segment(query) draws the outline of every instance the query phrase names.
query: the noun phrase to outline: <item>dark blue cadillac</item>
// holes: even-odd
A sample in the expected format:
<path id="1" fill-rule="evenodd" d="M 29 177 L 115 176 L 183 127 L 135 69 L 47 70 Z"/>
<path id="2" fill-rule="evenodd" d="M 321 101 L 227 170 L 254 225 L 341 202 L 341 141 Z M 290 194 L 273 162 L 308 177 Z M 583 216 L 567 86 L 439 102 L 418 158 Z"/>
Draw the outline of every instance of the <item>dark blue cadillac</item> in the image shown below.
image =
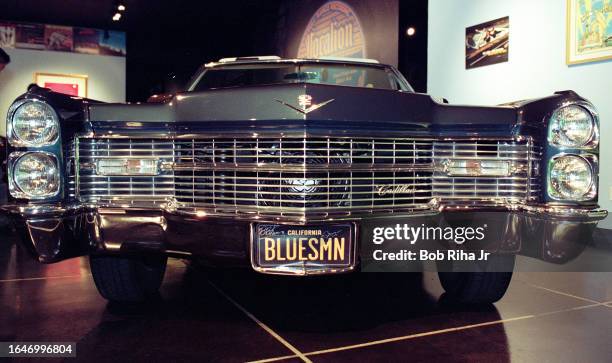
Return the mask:
<path id="1" fill-rule="evenodd" d="M 247 266 L 261 273 L 303 275 L 344 273 L 361 269 L 370 258 L 364 251 L 372 243 L 372 226 L 431 225 L 442 219 L 452 225 L 484 220 L 495 238 L 494 257 L 466 273 L 452 268 L 440 272 L 441 283 L 449 295 L 464 303 L 490 303 L 502 298 L 510 281 L 516 253 L 555 263 L 564 263 L 580 254 L 597 224 L 608 213 L 597 206 L 599 136 L 598 117 L 593 105 L 570 90 L 539 99 L 515 102 L 493 107 L 457 106 L 415 91 L 395 68 L 369 60 L 283 59 L 276 57 L 227 58 L 201 68 L 182 93 L 154 96 L 145 104 L 110 104 L 58 94 L 44 88 L 33 88 L 10 106 L 7 122 L 7 167 L 9 199 L 1 208 L 13 217 L 29 250 L 44 264 L 89 254 L 94 281 L 103 297 L 116 301 L 142 301 L 156 292 L 161 284 L 168 256 L 198 259 L 214 266 Z"/>

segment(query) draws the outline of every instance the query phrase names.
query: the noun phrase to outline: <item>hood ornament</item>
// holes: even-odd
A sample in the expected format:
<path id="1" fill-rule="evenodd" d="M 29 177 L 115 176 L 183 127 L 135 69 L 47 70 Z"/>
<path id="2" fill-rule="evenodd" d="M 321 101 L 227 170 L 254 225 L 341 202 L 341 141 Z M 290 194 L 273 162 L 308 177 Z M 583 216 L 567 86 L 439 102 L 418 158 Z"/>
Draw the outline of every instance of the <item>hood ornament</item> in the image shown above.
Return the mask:
<path id="1" fill-rule="evenodd" d="M 276 99 L 274 100 L 300 113 L 307 114 L 320 108 L 334 101 L 336 99 L 331 99 L 318 104 L 313 104 L 312 100 L 312 96 L 307 94 L 302 94 L 304 95 L 299 95 L 297 99 L 299 107 L 290 104 L 282 100 Z"/>

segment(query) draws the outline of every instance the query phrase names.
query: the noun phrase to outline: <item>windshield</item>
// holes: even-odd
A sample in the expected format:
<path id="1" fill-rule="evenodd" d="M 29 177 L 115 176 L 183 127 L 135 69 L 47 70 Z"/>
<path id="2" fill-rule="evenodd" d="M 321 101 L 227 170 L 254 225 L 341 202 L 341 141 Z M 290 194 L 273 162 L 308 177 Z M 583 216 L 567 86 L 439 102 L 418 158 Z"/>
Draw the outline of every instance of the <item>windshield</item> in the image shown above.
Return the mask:
<path id="1" fill-rule="evenodd" d="M 232 65 L 206 69 L 192 90 L 197 91 L 219 88 L 291 83 L 310 83 L 371 88 L 395 90 L 404 89 L 401 82 L 393 72 L 385 68 L 354 65 L 316 64 L 284 64 L 252 64 Z"/>

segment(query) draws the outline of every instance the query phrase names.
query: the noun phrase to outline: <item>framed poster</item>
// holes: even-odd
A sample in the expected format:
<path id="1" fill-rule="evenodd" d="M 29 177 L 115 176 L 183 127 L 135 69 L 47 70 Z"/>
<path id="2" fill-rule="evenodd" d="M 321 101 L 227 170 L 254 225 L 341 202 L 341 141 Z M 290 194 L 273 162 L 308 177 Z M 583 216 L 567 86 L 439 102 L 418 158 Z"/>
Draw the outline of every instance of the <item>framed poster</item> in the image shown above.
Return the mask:
<path id="1" fill-rule="evenodd" d="M 612 3 L 608 0 L 567 0 L 566 61 L 568 65 L 612 59 Z"/>
<path id="2" fill-rule="evenodd" d="M 86 28 L 74 28 L 74 34 L 73 32 L 74 42 L 74 51 L 78 53 L 91 54 L 100 54 L 99 44 L 99 40 L 101 36 L 100 31 L 96 29 Z"/>
<path id="3" fill-rule="evenodd" d="M 7 48 L 14 48 L 16 41 L 16 29 L 14 25 L 7 23 L 0 23 L 0 48 L 4 47 Z"/>
<path id="4" fill-rule="evenodd" d="M 56 92 L 84 98 L 87 98 L 87 85 L 88 77 L 84 75 L 53 74 L 51 73 L 35 73 L 34 81 L 38 86 L 51 89 Z"/>
<path id="5" fill-rule="evenodd" d="M 71 27 L 50 25 L 45 25 L 45 44 L 47 50 L 64 51 L 71 52 L 73 49 L 73 28 Z"/>
<path id="6" fill-rule="evenodd" d="M 504 17 L 476 25 L 466 28 L 465 41 L 466 52 L 465 64 L 467 69 L 500 63 L 508 61 L 509 45 L 509 17 Z"/>
<path id="7" fill-rule="evenodd" d="M 113 31 L 101 31 L 99 41 L 99 53 L 103 55 L 120 56 L 126 56 L 126 36 L 125 32 Z"/>
<path id="8" fill-rule="evenodd" d="M 41 24 L 19 23 L 16 27 L 16 37 L 15 46 L 18 48 L 30 49 L 43 50 L 45 49 L 45 26 Z"/>

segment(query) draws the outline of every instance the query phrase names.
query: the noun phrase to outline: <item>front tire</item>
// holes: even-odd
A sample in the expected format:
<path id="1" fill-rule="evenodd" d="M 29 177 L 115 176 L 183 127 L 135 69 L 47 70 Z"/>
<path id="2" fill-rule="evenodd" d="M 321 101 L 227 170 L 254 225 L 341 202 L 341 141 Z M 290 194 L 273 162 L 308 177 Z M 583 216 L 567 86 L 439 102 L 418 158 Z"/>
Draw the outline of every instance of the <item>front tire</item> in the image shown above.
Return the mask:
<path id="1" fill-rule="evenodd" d="M 461 304 L 491 304 L 500 300 L 505 294 L 512 278 L 515 259 L 515 255 L 493 255 L 486 264 L 479 265 L 476 271 L 461 272 L 461 266 L 444 266 L 444 270 L 438 273 L 441 284 L 445 291 L 448 299 L 453 302 Z"/>
<path id="2" fill-rule="evenodd" d="M 95 255 L 90 257 L 90 265 L 93 278 L 96 286 L 100 294 L 109 301 L 124 303 L 133 303 L 142 302 L 157 295 L 163 279 L 167 263 L 167 256 L 142 256 L 134 257 Z"/>

